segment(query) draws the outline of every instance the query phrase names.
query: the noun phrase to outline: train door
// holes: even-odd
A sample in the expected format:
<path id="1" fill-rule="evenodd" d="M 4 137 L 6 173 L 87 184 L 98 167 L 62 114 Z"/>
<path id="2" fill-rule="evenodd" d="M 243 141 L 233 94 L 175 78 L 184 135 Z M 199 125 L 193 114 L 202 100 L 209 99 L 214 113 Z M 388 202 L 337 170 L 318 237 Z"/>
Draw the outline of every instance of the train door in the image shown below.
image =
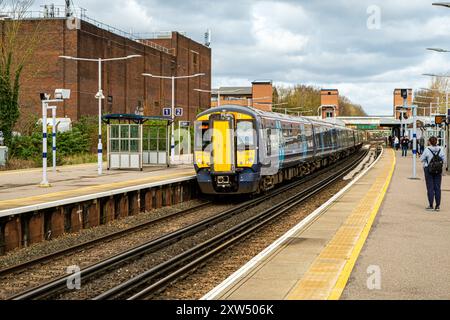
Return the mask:
<path id="1" fill-rule="evenodd" d="M 210 127 L 212 130 L 211 145 L 212 143 L 211 158 L 211 173 L 234 173 L 235 169 L 235 160 L 234 123 L 234 117 L 229 114 L 219 114 L 210 116 Z"/>

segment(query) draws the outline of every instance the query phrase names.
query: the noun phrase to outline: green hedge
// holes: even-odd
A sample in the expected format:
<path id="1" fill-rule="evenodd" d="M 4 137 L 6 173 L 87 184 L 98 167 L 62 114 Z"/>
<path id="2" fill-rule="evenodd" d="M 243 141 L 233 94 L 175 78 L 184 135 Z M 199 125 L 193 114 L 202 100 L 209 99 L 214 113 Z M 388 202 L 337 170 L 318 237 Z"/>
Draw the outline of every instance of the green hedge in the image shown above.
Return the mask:
<path id="1" fill-rule="evenodd" d="M 97 118 L 89 117 L 91 118 L 84 118 L 74 124 L 72 130 L 57 134 L 57 164 L 62 164 L 65 156 L 71 156 L 86 153 L 94 152 L 97 148 Z M 32 160 L 37 164 L 42 164 L 42 126 L 36 125 L 33 129 L 31 135 L 13 136 L 10 147 L 10 156 L 20 159 L 28 160 Z M 47 142 L 48 155 L 50 162 L 52 159 L 52 138 L 51 131 L 49 131 Z M 104 126 L 105 131 L 106 133 L 106 126 Z"/>

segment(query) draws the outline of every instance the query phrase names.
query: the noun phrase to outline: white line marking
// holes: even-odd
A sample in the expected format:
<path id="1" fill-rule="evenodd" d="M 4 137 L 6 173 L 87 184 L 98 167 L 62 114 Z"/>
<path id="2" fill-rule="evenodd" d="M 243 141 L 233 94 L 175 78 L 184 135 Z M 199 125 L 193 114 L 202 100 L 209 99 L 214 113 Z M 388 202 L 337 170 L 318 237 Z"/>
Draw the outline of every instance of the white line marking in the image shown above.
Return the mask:
<path id="1" fill-rule="evenodd" d="M 304 219 L 298 224 L 257 255 L 217 286 L 201 298 L 200 300 L 213 300 L 226 289 L 242 278 L 243 275 L 247 273 L 256 266 L 256 265 L 267 257 L 293 235 L 307 226 L 320 215 L 334 202 L 339 198 L 352 186 L 358 181 L 371 169 L 376 165 L 381 158 L 384 152 L 384 147 L 378 159 L 362 172 L 352 181 L 340 191 L 331 198 L 325 203 Z"/>

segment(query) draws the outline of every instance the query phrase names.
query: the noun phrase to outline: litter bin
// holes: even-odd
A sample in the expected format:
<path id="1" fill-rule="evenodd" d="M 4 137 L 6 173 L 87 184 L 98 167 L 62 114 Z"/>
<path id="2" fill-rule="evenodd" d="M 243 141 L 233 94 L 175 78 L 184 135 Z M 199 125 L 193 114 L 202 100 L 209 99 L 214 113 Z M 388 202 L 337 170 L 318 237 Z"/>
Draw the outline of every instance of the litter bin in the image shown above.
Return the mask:
<path id="1" fill-rule="evenodd" d="M 5 146 L 0 146 L 0 166 L 5 166 L 6 164 L 8 153 L 8 148 Z"/>

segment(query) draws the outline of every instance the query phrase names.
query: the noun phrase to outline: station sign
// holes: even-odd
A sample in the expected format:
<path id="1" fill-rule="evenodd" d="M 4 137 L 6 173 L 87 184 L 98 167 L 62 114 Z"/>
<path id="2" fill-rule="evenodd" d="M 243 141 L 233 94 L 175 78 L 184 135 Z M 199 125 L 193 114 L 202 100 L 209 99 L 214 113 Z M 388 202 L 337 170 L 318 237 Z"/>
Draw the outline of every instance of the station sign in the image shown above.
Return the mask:
<path id="1" fill-rule="evenodd" d="M 446 116 L 444 115 L 439 115 L 435 116 L 435 124 L 437 125 L 442 124 L 446 122 Z"/>
<path id="2" fill-rule="evenodd" d="M 183 108 L 175 108 L 175 116 L 179 117 L 183 116 Z"/>
<path id="3" fill-rule="evenodd" d="M 190 121 L 179 121 L 179 126 L 182 127 L 190 127 Z"/>
<path id="4" fill-rule="evenodd" d="M 163 116 L 167 116 L 168 117 L 172 115 L 172 113 L 171 108 L 163 108 Z"/>

